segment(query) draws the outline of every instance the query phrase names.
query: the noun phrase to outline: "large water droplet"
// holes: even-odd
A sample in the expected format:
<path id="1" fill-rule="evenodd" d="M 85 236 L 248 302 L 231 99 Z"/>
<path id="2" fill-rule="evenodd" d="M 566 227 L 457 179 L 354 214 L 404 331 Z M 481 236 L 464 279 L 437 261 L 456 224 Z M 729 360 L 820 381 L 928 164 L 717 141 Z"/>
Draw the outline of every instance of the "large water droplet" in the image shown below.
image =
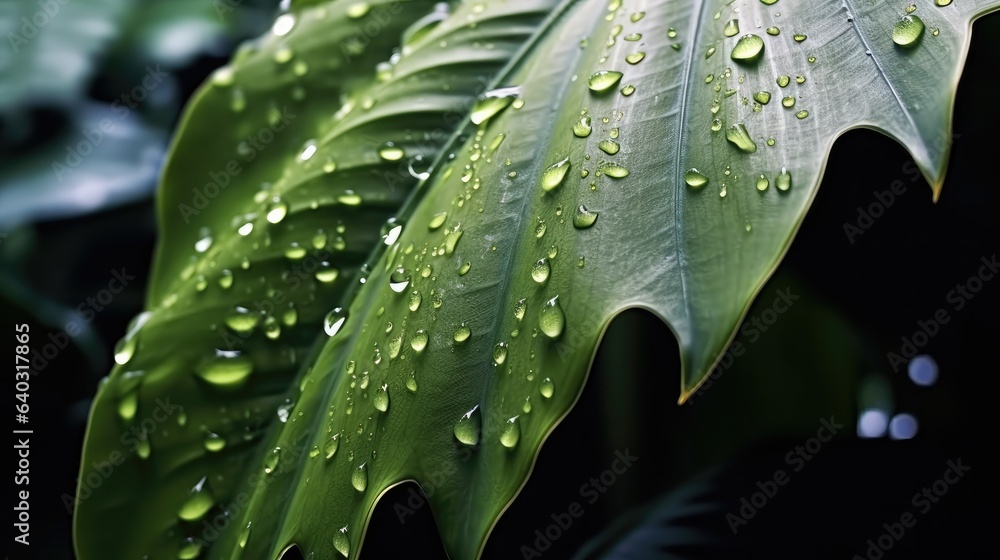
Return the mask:
<path id="1" fill-rule="evenodd" d="M 191 489 L 188 497 L 178 512 L 179 518 L 185 521 L 196 521 L 202 518 L 215 504 L 215 500 L 210 491 L 207 485 L 207 477 L 202 477 L 198 483 Z"/>
<path id="2" fill-rule="evenodd" d="M 531 271 L 531 276 L 534 281 L 540 284 L 542 284 L 546 282 L 550 274 L 550 266 L 548 262 L 545 258 L 537 260 Z"/>
<path id="3" fill-rule="evenodd" d="M 363 492 L 367 489 L 368 477 L 366 463 L 363 463 L 353 471 L 351 478 L 351 483 L 355 490 L 359 492 Z"/>
<path id="4" fill-rule="evenodd" d="M 496 344 L 493 351 L 493 360 L 496 365 L 502 365 L 507 357 L 507 343 L 501 341 Z"/>
<path id="5" fill-rule="evenodd" d="M 463 444 L 473 446 L 478 444 L 480 439 L 481 425 L 481 414 L 478 404 L 466 413 L 461 416 L 455 424 L 453 429 L 456 439 Z"/>
<path id="6" fill-rule="evenodd" d="M 728 128 L 726 132 L 726 139 L 742 151 L 748 153 L 752 153 L 757 150 L 757 146 L 742 123 L 738 123 Z"/>
<path id="7" fill-rule="evenodd" d="M 687 185 L 693 188 L 700 188 L 709 182 L 709 178 L 700 172 L 695 168 L 690 168 L 685 173 L 685 181 Z"/>
<path id="8" fill-rule="evenodd" d="M 399 161 L 405 156 L 405 152 L 402 148 L 397 146 L 392 142 L 387 142 L 381 146 L 378 151 L 378 155 L 385 161 Z"/>
<path id="9" fill-rule="evenodd" d="M 558 301 L 559 296 L 555 296 L 547 301 L 539 315 L 539 327 L 543 334 L 550 338 L 555 339 L 561 335 L 565 326 L 565 315 Z"/>
<path id="10" fill-rule="evenodd" d="M 466 323 L 462 323 L 457 329 L 454 334 L 453 337 L 454 342 L 461 344 L 465 342 L 470 338 L 471 334 L 471 329 Z"/>
<path id="11" fill-rule="evenodd" d="M 384 384 L 376 390 L 373 399 L 373 404 L 376 409 L 382 412 L 387 412 L 389 407 L 389 400 L 388 385 Z"/>
<path id="12" fill-rule="evenodd" d="M 588 116 L 583 116 L 573 127 L 573 132 L 575 136 L 582 138 L 589 136 L 592 131 L 592 119 Z"/>
<path id="13" fill-rule="evenodd" d="M 434 214 L 428 223 L 428 230 L 433 231 L 439 229 L 445 222 L 448 215 L 448 211 L 443 211 Z"/>
<path id="14" fill-rule="evenodd" d="M 340 434 L 338 433 L 333 435 L 325 442 L 323 451 L 326 459 L 331 459 L 335 456 L 338 449 L 339 445 Z"/>
<path id="15" fill-rule="evenodd" d="M 571 166 L 568 156 L 544 169 L 541 178 L 541 186 L 544 191 L 549 192 L 553 191 L 561 185 Z"/>
<path id="16" fill-rule="evenodd" d="M 539 387 L 540 393 L 543 397 L 547 399 L 552 397 L 554 393 L 554 383 L 551 378 L 546 377 L 542 381 Z"/>
<path id="17" fill-rule="evenodd" d="M 259 325 L 261 317 L 257 312 L 253 312 L 243 307 L 236 307 L 233 313 L 229 315 L 225 318 L 225 323 L 229 328 L 238 333 L 249 333 Z"/>
<path id="18" fill-rule="evenodd" d="M 500 112 L 511 104 L 520 94 L 520 87 L 515 86 L 496 89 L 484 93 L 477 99 L 470 114 L 471 121 L 476 125 L 482 124 Z"/>
<path id="19" fill-rule="evenodd" d="M 519 441 L 521 433 L 520 426 L 519 417 L 515 416 L 507 420 L 502 426 L 500 436 L 500 441 L 503 446 L 507 448 L 512 449 L 516 447 Z"/>
<path id="20" fill-rule="evenodd" d="M 573 224 L 576 229 L 587 229 L 594 225 L 600 213 L 588 210 L 586 206 L 582 204 L 578 206 L 576 213 L 573 218 Z"/>
<path id="21" fill-rule="evenodd" d="M 266 214 L 266 219 L 269 223 L 276 224 L 282 221 L 287 214 L 288 208 L 286 204 L 277 196 L 273 197 Z"/>
<path id="22" fill-rule="evenodd" d="M 732 37 L 740 33 L 739 23 L 737 19 L 733 19 L 728 21 L 723 29 L 723 33 L 725 37 Z"/>
<path id="23" fill-rule="evenodd" d="M 892 32 L 892 39 L 895 44 L 901 47 L 908 48 L 915 46 L 919 41 L 925 29 L 923 21 L 916 15 L 906 15 L 899 20 L 894 26 Z"/>
<path id="24" fill-rule="evenodd" d="M 622 72 L 605 70 L 593 73 L 588 80 L 588 86 L 591 91 L 601 93 L 609 90 L 615 87 L 619 82 L 623 76 Z"/>
<path id="25" fill-rule="evenodd" d="M 393 270 L 389 277 L 389 285 L 391 290 L 397 293 L 401 293 L 407 289 L 411 280 L 411 275 L 404 267 L 398 267 Z"/>
<path id="26" fill-rule="evenodd" d="M 757 191 L 764 191 L 768 188 L 769 184 L 769 180 L 764 174 L 760 174 L 756 180 L 755 184 Z"/>
<path id="27" fill-rule="evenodd" d="M 753 62 L 758 59 L 764 50 L 764 42 L 762 38 L 754 34 L 748 34 L 743 36 L 738 40 L 731 53 L 732 60 L 741 63 Z"/>
<path id="28" fill-rule="evenodd" d="M 783 167 L 780 174 L 775 178 L 775 187 L 781 191 L 786 191 L 790 189 L 791 185 L 791 176 L 789 172 Z"/>
<path id="29" fill-rule="evenodd" d="M 333 544 L 338 553 L 345 558 L 349 557 L 350 550 L 350 546 L 348 534 L 348 527 L 344 526 L 335 532 L 333 538 Z"/>
<path id="30" fill-rule="evenodd" d="M 208 432 L 203 439 L 203 444 L 206 450 L 213 452 L 218 452 L 225 448 L 227 443 L 225 438 L 213 432 Z"/>
<path id="31" fill-rule="evenodd" d="M 239 386 L 249 376 L 253 369 L 253 361 L 248 357 L 243 355 L 238 351 L 216 349 L 211 357 L 202 360 L 195 368 L 197 374 L 207 382 L 218 387 L 232 387 Z"/>
<path id="32" fill-rule="evenodd" d="M 326 316 L 324 322 L 324 329 L 327 335 L 331 337 L 337 334 L 347 320 L 348 314 L 340 306 L 330 311 Z"/>

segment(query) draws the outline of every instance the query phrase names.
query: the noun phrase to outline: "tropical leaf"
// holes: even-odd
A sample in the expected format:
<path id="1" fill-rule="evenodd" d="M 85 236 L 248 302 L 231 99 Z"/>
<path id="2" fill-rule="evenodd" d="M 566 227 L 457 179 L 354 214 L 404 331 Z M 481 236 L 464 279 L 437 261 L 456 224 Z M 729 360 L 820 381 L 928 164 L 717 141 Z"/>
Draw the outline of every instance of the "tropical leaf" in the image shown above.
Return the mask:
<path id="1" fill-rule="evenodd" d="M 445 22 L 448 10 L 429 2 L 371 3 L 363 13 L 352 3 L 315 3 L 278 18 L 272 34 L 242 48 L 233 66 L 221 69 L 198 95 L 187 114 L 164 175 L 159 201 L 162 236 L 146 312 L 138 317 L 116 350 L 117 367 L 99 393 L 91 419 L 77 500 L 76 539 L 80 557 L 194 554 L 214 539 L 181 511 L 193 487 L 209 488 L 216 508 L 234 503 L 248 464 L 258 465 L 257 441 L 269 424 L 286 419 L 285 395 L 329 308 L 336 303 L 380 234 L 380 227 L 405 198 L 480 91 L 532 31 L 551 5 L 540 1 L 512 4 L 471 26 L 479 18 L 470 6 L 461 7 Z M 125 543 L 102 528 L 109 515 L 145 535 Z M 375 72 L 376 61 L 386 60 L 408 27 L 403 53 Z M 115 475 L 105 478 L 101 466 L 111 461 Z M 404 160 L 385 148 L 405 150 Z"/>
<path id="2" fill-rule="evenodd" d="M 223 93 L 203 93 L 181 131 L 160 199 L 164 228 L 147 322 L 126 335 L 121 362 L 95 404 L 82 479 L 100 470 L 89 466 L 117 443 L 110 434 L 144 415 L 158 396 L 185 400 L 186 424 L 159 432 L 118 470 L 78 511 L 77 536 L 81 557 L 120 549 L 121 555 L 203 553 L 209 557 L 274 558 L 294 542 L 308 555 L 357 557 L 372 508 L 386 488 L 409 478 L 422 483 L 452 557 L 476 558 L 497 518 L 525 481 L 543 440 L 576 401 L 602 330 L 619 311 L 643 307 L 667 321 L 679 340 L 682 358 L 682 401 L 705 379 L 755 296 L 784 253 L 814 196 L 830 146 L 842 131 L 861 126 L 882 131 L 904 143 L 938 195 L 948 152 L 951 108 L 973 18 L 999 6 L 983 0 L 938 7 L 926 0 L 911 15 L 888 3 L 653 2 L 626 6 L 618 0 L 564 2 L 540 27 L 534 24 L 545 3 L 484 2 L 465 6 L 400 59 L 385 96 L 349 89 L 348 101 L 371 109 L 337 116 L 328 130 L 329 107 L 303 102 L 295 134 L 275 135 L 272 164 L 251 167 L 185 225 L 176 210 L 224 159 L 204 152 L 223 147 L 200 139 L 221 126 L 201 116 L 227 113 L 233 100 Z M 373 222 L 369 213 L 340 211 L 360 193 L 363 207 L 390 213 L 406 191 L 371 178 L 391 161 L 424 155 L 403 126 L 426 129 L 424 102 L 442 113 L 445 101 L 426 80 L 409 82 L 401 68 L 478 67 L 477 53 L 491 53 L 495 63 L 537 27 L 534 38 L 492 85 L 504 87 L 479 101 L 466 125 L 381 238 L 362 226 Z M 327 235 L 341 220 L 355 246 L 338 273 L 346 278 L 372 244 L 381 247 L 347 293 L 309 282 L 292 294 L 300 328 L 281 331 L 280 345 L 264 338 L 283 315 L 271 310 L 233 314 L 267 293 L 320 227 Z M 295 46 L 239 58 L 247 109 L 224 134 L 229 142 L 260 130 L 275 88 L 304 87 L 304 99 L 338 74 L 311 63 L 295 75 Z M 322 36 L 307 25 L 324 5 L 304 11 L 294 37 L 318 49 L 347 26 L 327 23 Z M 310 330 L 339 297 L 344 303 L 324 318 L 327 339 L 314 360 L 305 356 Z M 218 345 L 251 328 L 254 333 L 238 356 L 219 351 L 220 365 L 202 363 Z M 99 532 L 109 515 L 137 528 L 124 548 Z M 198 445 L 202 429 L 225 435 L 226 447 L 215 458 Z M 299 361 L 308 365 L 289 394 L 282 393 Z M 214 287 L 223 268 L 235 279 L 228 291 Z M 292 74 L 273 73 L 273 58 L 286 59 Z M 330 182 L 321 178 L 328 156 L 337 168 Z M 254 223 L 249 240 L 232 233 L 243 223 Z M 235 95 L 226 72 L 214 81 Z M 241 444 L 238 433 L 246 427 L 254 444 Z M 212 291 L 198 295 L 203 274 Z M 469 74 L 445 72 L 462 84 Z M 250 270 L 235 266 L 246 256 Z"/>

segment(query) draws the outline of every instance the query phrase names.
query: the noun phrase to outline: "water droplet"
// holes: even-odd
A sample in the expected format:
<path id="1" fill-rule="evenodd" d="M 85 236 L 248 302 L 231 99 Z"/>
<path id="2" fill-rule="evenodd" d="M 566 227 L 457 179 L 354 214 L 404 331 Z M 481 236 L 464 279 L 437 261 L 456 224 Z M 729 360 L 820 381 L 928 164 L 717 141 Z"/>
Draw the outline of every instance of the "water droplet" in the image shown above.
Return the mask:
<path id="1" fill-rule="evenodd" d="M 471 268 L 471 262 L 467 261 L 463 263 L 459 266 L 458 272 L 459 276 L 463 276 L 468 273 Z"/>
<path id="2" fill-rule="evenodd" d="M 769 103 L 771 95 L 768 91 L 758 91 L 753 96 L 754 100 L 763 105 L 765 105 Z"/>
<path id="3" fill-rule="evenodd" d="M 478 404 L 458 419 L 453 428 L 454 434 L 458 441 L 466 445 L 473 446 L 479 443 L 481 428 L 481 414 Z"/>
<path id="4" fill-rule="evenodd" d="M 502 427 L 500 435 L 500 441 L 503 446 L 507 448 L 512 449 L 516 447 L 520 438 L 520 428 L 519 417 L 515 416 L 507 420 Z"/>
<path id="5" fill-rule="evenodd" d="M 334 282 L 339 276 L 339 270 L 335 268 L 331 267 L 329 263 L 324 261 L 316 272 L 314 277 L 320 282 L 326 284 Z"/>
<path id="6" fill-rule="evenodd" d="M 241 531 L 238 544 L 241 549 L 245 547 L 248 542 L 250 535 L 251 535 L 252 521 L 248 521 L 245 527 Z"/>
<path id="7" fill-rule="evenodd" d="M 349 557 L 350 547 L 348 535 L 348 527 L 344 526 L 335 532 L 333 538 L 333 544 L 338 553 L 345 558 Z"/>
<path id="8" fill-rule="evenodd" d="M 128 363 L 134 355 L 137 345 L 137 336 L 139 331 L 152 315 L 149 311 L 138 314 L 132 319 L 128 326 L 126 334 L 116 345 L 114 349 L 114 359 L 117 364 L 124 365 Z"/>
<path id="9" fill-rule="evenodd" d="M 253 362 L 249 357 L 241 355 L 239 351 L 222 350 L 216 349 L 211 357 L 202 360 L 195 368 L 197 375 L 209 383 L 219 387 L 232 387 L 240 385 L 250 374 L 253 369 Z"/>
<path id="10" fill-rule="evenodd" d="M 445 222 L 449 212 L 443 211 L 434 214 L 428 224 L 428 228 L 430 231 L 434 231 L 440 228 Z"/>
<path id="11" fill-rule="evenodd" d="M 522 405 L 522 411 L 525 415 L 526 414 L 530 413 L 532 408 L 531 403 L 530 396 L 526 396 L 523 404 Z"/>
<path id="12" fill-rule="evenodd" d="M 519 321 L 523 320 L 526 310 L 526 298 L 521 298 L 515 305 L 514 314 L 516 319 Z"/>
<path id="13" fill-rule="evenodd" d="M 783 76 L 779 76 L 776 80 L 777 85 L 778 85 L 783 88 L 789 85 L 790 81 L 790 77 L 785 75 L 781 75 Z"/>
<path id="14" fill-rule="evenodd" d="M 620 145 L 616 142 L 609 140 L 603 140 L 597 145 L 601 150 L 610 155 L 616 154 L 620 149 Z"/>
<path id="15" fill-rule="evenodd" d="M 764 174 L 760 174 L 756 180 L 755 186 L 758 191 L 764 191 L 768 188 L 769 184 L 769 180 Z"/>
<path id="16" fill-rule="evenodd" d="M 550 273 L 550 266 L 548 262 L 545 258 L 537 260 L 531 271 L 531 276 L 534 281 L 540 284 L 546 283 Z"/>
<path id="17" fill-rule="evenodd" d="M 600 171 L 607 176 L 615 179 L 627 177 L 629 173 L 628 169 L 620 165 L 611 163 L 605 163 L 600 166 Z"/>
<path id="18" fill-rule="evenodd" d="M 407 289 L 410 283 L 411 279 L 410 273 L 403 267 L 396 267 L 389 276 L 389 286 L 392 291 L 396 293 L 401 293 Z"/>
<path id="19" fill-rule="evenodd" d="M 183 542 L 178 552 L 178 559 L 183 560 L 192 560 L 198 558 L 202 550 L 202 546 L 198 541 L 191 537 L 187 537 Z"/>
<path id="20" fill-rule="evenodd" d="M 778 0 L 760 0 L 762 4 L 770 6 L 778 2 Z"/>
<path id="21" fill-rule="evenodd" d="M 790 108 L 794 106 L 796 101 L 793 96 L 787 96 L 783 97 L 781 102 L 782 106 L 786 108 Z"/>
<path id="22" fill-rule="evenodd" d="M 588 210 L 586 206 L 582 204 L 578 206 L 576 214 L 574 215 L 573 222 L 574 227 L 578 229 L 586 229 L 594 225 L 600 213 Z"/>
<path id="23" fill-rule="evenodd" d="M 800 43 L 806 40 L 807 39 L 807 35 L 803 34 L 794 34 L 793 36 L 793 40 Z"/>
<path id="24" fill-rule="evenodd" d="M 725 37 L 732 37 L 740 33 L 739 23 L 737 19 L 733 19 L 728 22 L 724 25 L 723 33 Z"/>
<path id="25" fill-rule="evenodd" d="M 637 64 L 642 61 L 645 57 L 645 53 L 641 51 L 640 51 L 626 55 L 625 59 L 628 63 L 633 65 Z"/>
<path id="26" fill-rule="evenodd" d="M 226 439 L 219 435 L 213 432 L 208 432 L 203 439 L 203 444 L 206 450 L 213 452 L 218 452 L 225 448 L 227 444 Z"/>
<path id="27" fill-rule="evenodd" d="M 457 344 L 461 344 L 466 342 L 471 336 L 471 328 L 465 323 L 461 323 L 453 335 L 453 339 Z"/>
<path id="28" fill-rule="evenodd" d="M 344 193 L 337 196 L 337 201 L 342 204 L 349 206 L 356 206 L 362 204 L 362 197 L 354 192 L 353 190 L 347 189 Z"/>
<path id="29" fill-rule="evenodd" d="M 756 152 L 757 146 L 742 123 L 739 123 L 728 128 L 726 132 L 726 137 L 728 141 L 744 152 L 749 153 Z"/>
<path id="30" fill-rule="evenodd" d="M 427 332 L 423 329 L 418 329 L 410 339 L 411 348 L 416 352 L 421 354 L 428 344 L 429 338 Z"/>
<path id="31" fill-rule="evenodd" d="M 248 333 L 258 326 L 261 318 L 259 314 L 251 311 L 243 307 L 236 307 L 233 313 L 227 316 L 224 321 L 229 328 L 238 333 Z"/>
<path id="32" fill-rule="evenodd" d="M 336 454 L 339 446 L 340 433 L 333 434 L 325 443 L 323 451 L 326 459 L 328 460 L 333 458 Z"/>
<path id="33" fill-rule="evenodd" d="M 544 398 L 548 399 L 552 397 L 554 393 L 554 383 L 551 378 L 546 377 L 542 381 L 539 389 L 541 394 Z"/>
<path id="34" fill-rule="evenodd" d="M 799 119 L 803 119 L 807 117 L 808 117 L 809 113 L 807 110 L 800 110 L 794 115 Z"/>
<path id="35" fill-rule="evenodd" d="M 589 77 L 588 82 L 588 86 L 591 91 L 598 93 L 606 92 L 617 85 L 623 76 L 622 72 L 605 70 L 596 72 Z"/>
<path id="36" fill-rule="evenodd" d="M 786 191 L 790 189 L 791 183 L 791 176 L 789 172 L 783 167 L 780 174 L 775 178 L 775 187 L 781 191 Z"/>
<path id="37" fill-rule="evenodd" d="M 493 360 L 496 365 L 502 365 L 507 357 L 507 343 L 501 341 L 496 344 L 493 351 Z"/>
<path id="38" fill-rule="evenodd" d="M 382 412 L 387 412 L 389 405 L 389 400 L 388 385 L 384 384 L 376 390 L 373 399 L 373 404 L 376 409 Z"/>
<path id="39" fill-rule="evenodd" d="M 766 29 L 767 34 L 772 36 L 776 36 L 780 34 L 780 30 L 779 28 L 775 26 L 771 26 Z"/>
<path id="40" fill-rule="evenodd" d="M 281 447 L 275 447 L 265 456 L 264 463 L 264 470 L 265 474 L 271 474 L 277 467 L 280 460 L 281 452 Z"/>
<path id="41" fill-rule="evenodd" d="M 485 122 L 500 112 L 511 104 L 513 100 L 520 95 L 520 87 L 515 86 L 496 89 L 484 93 L 478 97 L 470 113 L 470 118 L 473 124 L 479 125 Z"/>
<path id="42" fill-rule="evenodd" d="M 412 312 L 416 312 L 419 308 L 422 301 L 422 297 L 420 291 L 415 290 L 410 293 L 408 301 L 408 309 Z"/>
<path id="43" fill-rule="evenodd" d="M 803 75 L 797 75 L 795 78 L 795 82 L 798 84 L 802 84 L 806 82 L 806 77 Z"/>
<path id="44" fill-rule="evenodd" d="M 327 335 L 331 337 L 337 334 L 337 333 L 343 326 L 347 319 L 348 315 L 340 306 L 330 311 L 326 316 L 324 322 L 324 329 Z"/>
<path id="45" fill-rule="evenodd" d="M 582 138 L 589 136 L 592 130 L 592 119 L 588 116 L 583 116 L 573 127 L 573 132 L 575 136 Z"/>
<path id="46" fill-rule="evenodd" d="M 571 166 L 568 156 L 551 165 L 542 172 L 541 181 L 541 187 L 546 192 L 551 192 L 561 185 Z"/>
<path id="47" fill-rule="evenodd" d="M 623 87 L 621 90 L 622 95 L 626 96 L 630 96 L 631 95 L 635 92 L 635 88 L 634 86 L 630 84 Z"/>
<path id="48" fill-rule="evenodd" d="M 924 31 L 925 26 L 922 20 L 917 15 L 908 15 L 901 18 L 894 26 L 892 32 L 892 39 L 895 44 L 901 47 L 908 48 L 915 46 L 919 41 Z"/>
<path id="49" fill-rule="evenodd" d="M 185 521 L 196 521 L 202 518 L 214 505 L 215 501 L 206 483 L 208 477 L 202 477 L 198 483 L 191 489 L 187 499 L 180 509 L 178 513 L 179 518 Z"/>
<path id="50" fill-rule="evenodd" d="M 742 63 L 747 62 L 752 62 L 758 59 L 764 50 L 764 42 L 762 38 L 754 34 L 748 34 L 743 36 L 738 40 L 731 53 L 732 60 Z"/>
<path id="51" fill-rule="evenodd" d="M 368 14 L 371 8 L 367 2 L 357 2 L 347 7 L 346 14 L 350 19 L 358 19 Z"/>
<path id="52" fill-rule="evenodd" d="M 394 143 L 390 141 L 381 146 L 378 151 L 378 155 L 385 161 L 399 161 L 405 156 L 405 152 L 401 147 L 397 147 Z"/>
<path id="53" fill-rule="evenodd" d="M 543 334 L 552 339 L 556 339 L 562 334 L 565 324 L 565 315 L 558 301 L 559 296 L 555 296 L 547 301 L 539 314 L 538 325 Z"/>
<path id="54" fill-rule="evenodd" d="M 685 174 L 685 181 L 687 185 L 693 188 L 700 188 L 709 182 L 709 178 L 694 168 L 689 168 Z"/>
<path id="55" fill-rule="evenodd" d="M 353 471 L 351 478 L 351 485 L 359 492 L 364 492 L 367 487 L 368 479 L 366 463 L 363 463 Z"/>

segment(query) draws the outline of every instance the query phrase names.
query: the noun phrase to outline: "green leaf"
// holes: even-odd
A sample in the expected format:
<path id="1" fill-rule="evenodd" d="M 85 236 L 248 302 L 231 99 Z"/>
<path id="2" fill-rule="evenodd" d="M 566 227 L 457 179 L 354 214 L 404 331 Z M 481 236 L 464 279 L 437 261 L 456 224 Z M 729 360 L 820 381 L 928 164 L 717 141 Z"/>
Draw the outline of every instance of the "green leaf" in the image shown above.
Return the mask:
<path id="1" fill-rule="evenodd" d="M 77 547 L 84 558 L 116 550 L 129 557 L 153 551 L 174 555 L 186 538 L 202 539 L 205 557 L 275 558 L 293 542 L 316 557 L 357 556 L 372 508 L 387 487 L 413 479 L 425 488 L 451 557 L 476 558 L 497 518 L 523 485 L 543 440 L 576 401 L 602 331 L 617 313 L 632 306 L 648 309 L 669 323 L 682 348 L 682 401 L 706 378 L 755 296 L 782 257 L 815 194 L 829 149 L 839 133 L 859 125 L 880 130 L 904 143 L 931 184 L 939 190 L 948 153 L 951 106 L 973 18 L 998 7 L 998 2 L 969 1 L 938 8 L 925 1 L 915 14 L 926 24 L 921 39 L 903 47 L 893 43 L 893 29 L 905 14 L 889 3 L 654 2 L 635 9 L 616 0 L 579 0 L 559 7 L 494 86 L 518 86 L 518 101 L 493 98 L 480 103 L 462 134 L 403 208 L 387 245 L 353 291 L 325 291 L 311 282 L 293 294 L 302 324 L 313 328 L 335 300 L 346 302 L 325 320 L 329 338 L 315 358 L 305 358 L 309 332 L 296 328 L 272 345 L 257 333 L 244 348 L 255 363 L 250 380 L 230 390 L 207 386 L 191 375 L 226 330 L 224 316 L 252 304 L 288 266 L 282 251 L 343 219 L 356 258 L 339 267 L 344 278 L 381 239 L 365 228 L 370 216 L 335 203 L 348 184 L 384 216 L 402 201 L 405 191 L 377 181 L 379 143 L 389 138 L 412 157 L 404 126 L 425 128 L 423 103 L 431 103 L 439 123 L 445 99 L 426 80 L 410 83 L 399 69 L 384 88 L 399 87 L 400 97 L 377 95 L 369 112 L 349 114 L 326 129 L 332 106 L 303 103 L 294 129 L 260 151 L 271 165 L 255 164 L 184 225 L 176 213 L 211 171 L 219 171 L 232 141 L 260 129 L 276 89 L 305 84 L 309 100 L 331 74 L 295 76 L 273 70 L 280 48 L 242 58 L 247 111 L 228 127 L 199 116 L 226 114 L 232 99 L 210 89 L 197 100 L 178 141 L 160 200 L 164 230 L 147 324 L 132 330 L 141 347 L 126 368 L 116 369 L 95 405 L 82 474 L 92 474 L 91 461 L 106 455 L 123 424 L 113 411 L 139 391 L 138 419 L 157 395 L 187 401 L 188 426 L 222 431 L 230 442 L 217 458 L 197 448 L 191 428 L 154 433 L 150 459 L 130 458 L 77 512 Z M 535 27 L 538 6 L 499 2 L 462 6 L 480 21 L 469 27 L 458 13 L 432 33 L 452 33 L 446 42 L 427 36 L 405 61 L 431 75 L 438 66 L 460 84 L 480 65 L 477 54 L 506 46 L 511 53 Z M 196 522 L 178 522 L 176 515 L 202 477 L 207 477 L 214 505 Z M 125 547 L 99 532 L 109 515 L 135 531 Z M 302 47 L 330 45 L 328 34 L 346 29 L 333 23 L 321 35 L 301 30 Z M 333 156 L 344 182 L 324 182 L 315 166 Z M 275 193 L 288 208 L 285 220 L 261 221 Z M 209 539 L 203 524 L 225 511 L 229 529 Z M 236 280 L 228 292 L 213 286 L 228 263 Z M 192 288 L 201 273 L 213 284 L 203 302 Z M 261 244 L 232 234 L 246 218 Z M 298 362 L 308 365 L 292 392 L 282 395 Z M 295 159 L 317 138 L 311 169 Z M 348 102 L 364 104 L 367 95 L 350 84 Z M 213 238 L 204 255 L 192 254 L 197 241 Z M 235 437 L 251 423 L 252 445 Z M 252 261 L 246 273 L 234 267 L 245 255 Z M 196 141 L 222 131 L 223 142 Z M 769 103 L 755 102 L 755 93 L 767 91 Z M 270 421 L 277 407 L 287 422 Z M 271 184 L 254 203 L 261 181 Z M 744 31 L 727 33 L 733 19 Z M 141 363 L 147 374 L 128 376 Z M 761 31 L 776 24 L 777 36 Z"/>
<path id="2" fill-rule="evenodd" d="M 191 554 L 215 541 L 212 531 L 199 524 L 239 502 L 242 484 L 261 468 L 260 442 L 270 425 L 299 418 L 286 416 L 286 395 L 321 328 L 325 313 L 338 302 L 373 245 L 381 242 L 381 227 L 403 201 L 466 114 L 474 98 L 534 30 L 552 4 L 542 0 L 514 3 L 481 18 L 472 6 L 459 7 L 449 20 L 433 2 L 375 2 L 361 15 L 355 3 L 322 3 L 296 8 L 260 40 L 242 47 L 232 66 L 219 70 L 192 102 L 174 144 L 159 195 L 161 238 L 145 314 L 139 315 L 116 350 L 117 367 L 99 390 L 90 420 L 76 502 L 75 539 L 79 556 L 132 558 L 148 554 Z M 105 528 L 108 518 L 131 528 L 137 535 L 126 542 Z M 405 30 L 408 41 L 399 60 L 375 70 L 377 62 L 389 57 Z M 404 151 L 402 160 L 379 157 L 387 142 Z M 190 498 L 194 508 L 180 514 Z M 215 505 L 203 513 L 201 504 Z"/>

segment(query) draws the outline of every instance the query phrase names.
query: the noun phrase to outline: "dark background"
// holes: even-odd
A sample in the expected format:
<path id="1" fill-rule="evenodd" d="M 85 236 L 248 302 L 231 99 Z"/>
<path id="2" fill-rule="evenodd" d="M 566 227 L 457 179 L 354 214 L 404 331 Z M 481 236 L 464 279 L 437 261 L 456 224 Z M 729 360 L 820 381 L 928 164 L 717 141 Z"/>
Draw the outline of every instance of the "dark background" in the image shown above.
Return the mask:
<path id="1" fill-rule="evenodd" d="M 943 194 L 936 205 L 923 179 L 911 183 L 903 167 L 911 158 L 894 141 L 870 131 L 850 131 L 835 144 L 820 191 L 785 260 L 757 302 L 769 304 L 776 289 L 788 287 L 802 299 L 690 405 L 676 406 L 679 358 L 669 330 L 651 315 L 633 310 L 618 317 L 607 334 L 580 402 L 543 448 L 531 479 L 497 526 L 486 547 L 485 558 L 518 558 L 571 502 L 582 503 L 584 511 L 539 557 L 570 558 L 588 541 L 630 519 L 627 512 L 649 505 L 658 519 L 633 540 L 633 558 L 853 558 L 912 506 L 910 497 L 943 476 L 948 461 L 959 459 L 972 469 L 884 555 L 888 558 L 995 558 L 992 540 L 998 522 L 994 451 L 997 440 L 996 345 L 1000 337 L 1000 280 L 990 281 L 921 351 L 937 361 L 941 376 L 933 387 L 917 387 L 903 372 L 893 372 L 886 356 L 940 307 L 952 308 L 945 295 L 997 252 L 1000 228 L 995 70 L 1000 52 L 1000 17 L 978 21 L 955 109 L 955 141 Z M 0 242 L 0 301 L 5 323 L 30 322 L 34 341 L 58 331 L 72 309 L 107 285 L 111 270 L 125 269 L 138 278 L 94 319 L 91 332 L 78 338 L 32 378 L 32 554 L 39 558 L 71 558 L 71 518 L 60 497 L 73 494 L 88 408 L 98 380 L 110 370 L 111 347 L 142 307 L 156 236 L 151 185 L 144 185 L 133 202 L 61 219 L 42 219 L 20 225 Z M 412 555 L 445 558 L 429 509 L 423 508 L 401 525 L 391 506 L 408 498 L 409 486 L 393 489 L 378 506 L 364 545 L 363 559 Z M 791 470 L 783 457 L 811 436 L 830 415 L 846 426 L 734 536 L 725 518 L 778 469 Z M 0 125 L 0 170 L 59 135 L 72 119 L 43 103 Z M 225 62 L 241 34 L 222 39 L 217 53 L 204 53 L 176 70 L 174 95 L 149 118 L 170 131 L 185 99 L 212 70 Z M 921 424 L 914 440 L 858 439 L 855 429 L 859 410 L 874 404 L 915 415 Z M 907 187 L 864 234 L 849 242 L 843 228 L 897 179 Z M 639 457 L 593 505 L 582 500 L 579 487 L 612 466 L 618 450 Z M 118 83 L 135 83 L 112 59 L 100 66 L 86 95 L 92 100 L 109 102 Z M 266 18 L 243 25 L 242 36 L 252 36 L 266 27 Z M 30 134 L 12 134 L 12 125 L 23 126 L 27 117 Z M 662 496 L 679 488 L 687 497 L 670 500 Z"/>

